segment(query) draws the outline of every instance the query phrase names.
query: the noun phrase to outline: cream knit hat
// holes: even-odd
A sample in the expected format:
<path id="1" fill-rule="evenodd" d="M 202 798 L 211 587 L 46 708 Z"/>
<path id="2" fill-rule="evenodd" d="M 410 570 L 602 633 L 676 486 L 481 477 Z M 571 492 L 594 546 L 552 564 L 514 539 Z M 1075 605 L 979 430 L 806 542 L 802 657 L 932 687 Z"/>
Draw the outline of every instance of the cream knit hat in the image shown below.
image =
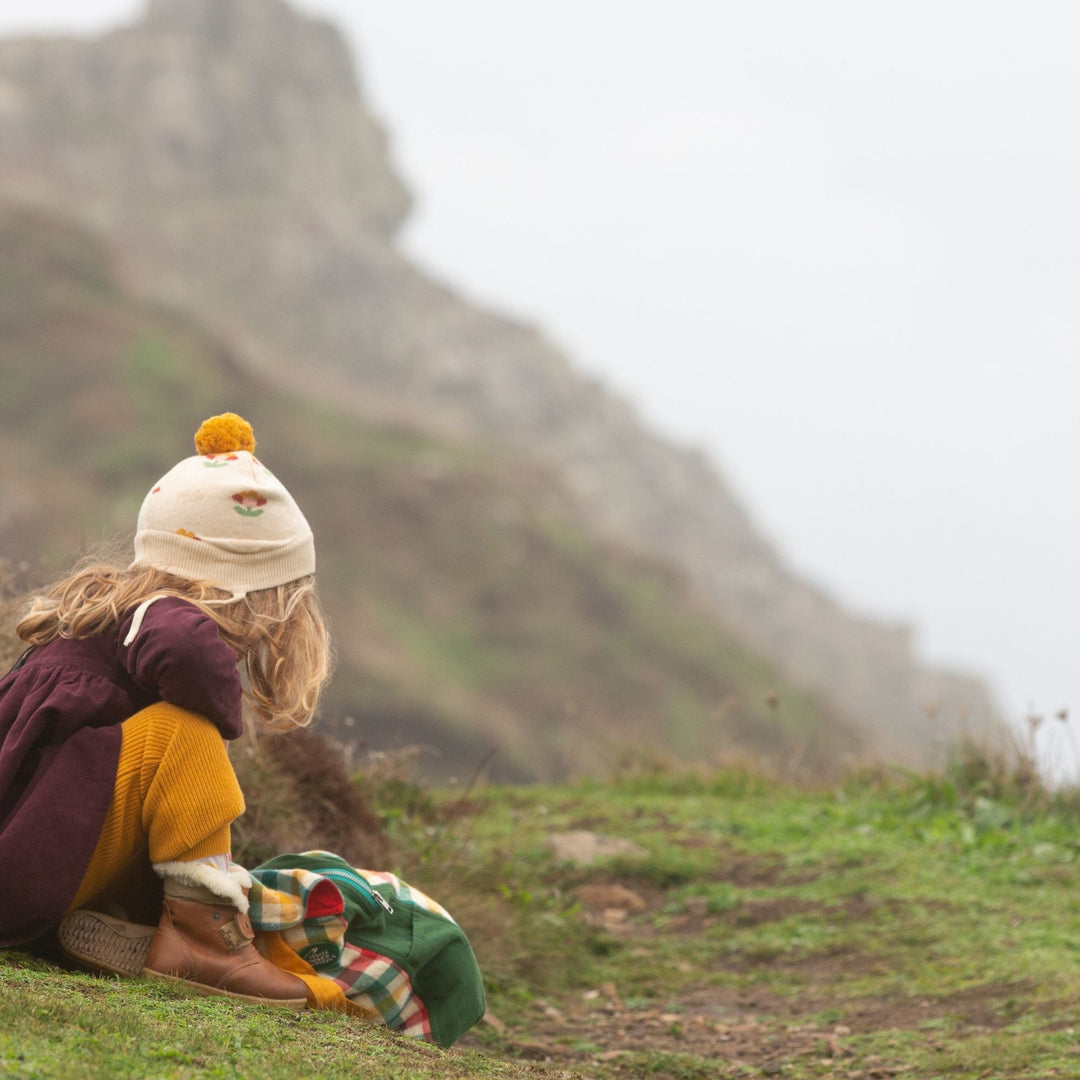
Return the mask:
<path id="1" fill-rule="evenodd" d="M 255 442 L 251 426 L 237 414 L 227 413 L 206 420 L 194 437 L 197 455 L 181 461 L 155 484 L 142 503 L 137 524 L 134 565 L 152 566 L 187 578 L 213 582 L 239 598 L 252 591 L 273 587 L 315 573 L 314 537 L 306 519 L 287 490 L 254 455 Z"/>

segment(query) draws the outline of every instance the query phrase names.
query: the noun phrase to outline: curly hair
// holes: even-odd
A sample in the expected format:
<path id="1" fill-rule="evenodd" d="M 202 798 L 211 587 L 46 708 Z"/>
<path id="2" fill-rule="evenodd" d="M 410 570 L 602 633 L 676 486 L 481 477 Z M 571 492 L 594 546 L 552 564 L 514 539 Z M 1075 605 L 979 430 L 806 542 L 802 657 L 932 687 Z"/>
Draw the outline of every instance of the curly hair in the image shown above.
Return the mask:
<path id="1" fill-rule="evenodd" d="M 175 596 L 193 603 L 217 624 L 222 639 L 236 651 L 246 676 L 243 688 L 245 702 L 261 722 L 278 731 L 307 726 L 313 718 L 320 697 L 333 669 L 333 653 L 326 621 L 317 596 L 313 577 L 304 577 L 282 586 L 256 591 L 236 600 L 209 582 L 190 580 L 141 564 L 124 569 L 93 561 L 28 600 L 15 627 L 19 637 L 30 645 L 42 645 L 56 638 L 88 638 L 118 626 L 127 613 L 152 596 Z"/>

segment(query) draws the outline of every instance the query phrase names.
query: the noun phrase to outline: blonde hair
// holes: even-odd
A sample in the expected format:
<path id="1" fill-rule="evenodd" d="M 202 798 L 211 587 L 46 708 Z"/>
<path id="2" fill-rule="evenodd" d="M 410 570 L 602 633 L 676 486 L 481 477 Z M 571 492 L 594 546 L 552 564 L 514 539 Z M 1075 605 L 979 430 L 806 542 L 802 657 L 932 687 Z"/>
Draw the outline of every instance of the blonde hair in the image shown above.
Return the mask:
<path id="1" fill-rule="evenodd" d="M 141 564 L 124 569 L 101 563 L 89 563 L 29 600 L 16 625 L 16 634 L 30 645 L 42 645 L 56 638 L 89 638 L 118 625 L 130 610 L 154 596 L 175 596 L 189 601 L 216 622 L 223 640 L 235 649 L 247 674 L 243 691 L 245 702 L 263 723 L 279 731 L 310 724 L 334 662 L 326 623 L 310 575 L 278 587 L 254 591 L 238 600 L 206 581 L 190 580 Z"/>

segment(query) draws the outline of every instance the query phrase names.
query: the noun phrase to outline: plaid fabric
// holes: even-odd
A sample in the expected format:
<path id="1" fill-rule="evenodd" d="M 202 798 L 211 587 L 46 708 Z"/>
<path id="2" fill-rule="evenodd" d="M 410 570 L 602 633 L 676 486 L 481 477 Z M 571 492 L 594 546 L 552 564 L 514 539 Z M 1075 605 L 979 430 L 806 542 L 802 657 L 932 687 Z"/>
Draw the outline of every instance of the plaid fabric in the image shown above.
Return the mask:
<path id="1" fill-rule="evenodd" d="M 320 969 L 319 973 L 334 980 L 342 988 L 346 997 L 360 1005 L 376 1009 L 387 1026 L 404 1034 L 432 1041 L 432 1032 L 428 1010 L 415 993 L 408 973 L 389 958 L 372 951 L 347 945 L 342 952 L 340 963 L 330 968 Z M 287 931 L 283 936 L 292 945 Z"/>
<path id="2" fill-rule="evenodd" d="M 375 1009 L 389 1028 L 430 1041 L 433 1034 L 427 1009 L 415 994 L 408 973 L 389 958 L 372 951 L 347 945 L 344 938 L 349 922 L 341 913 L 313 917 L 306 914 L 313 900 L 325 900 L 327 890 L 334 890 L 339 912 L 344 906 L 339 889 L 329 879 L 307 870 L 301 868 L 258 872 L 249 895 L 249 916 L 256 930 L 280 931 L 284 941 L 323 976 L 337 983 L 349 999 L 364 1007 Z M 361 877 L 372 885 L 391 884 L 400 900 L 421 906 L 453 921 L 441 906 L 422 893 L 405 885 L 393 874 L 357 870 Z"/>
<path id="3" fill-rule="evenodd" d="M 256 929 L 277 932 L 283 945 L 307 962 L 318 974 L 337 985 L 347 1001 L 376 1016 L 392 1029 L 448 1047 L 482 1017 L 485 1008 L 482 977 L 466 937 L 445 907 L 388 872 L 356 869 L 332 852 L 310 851 L 298 854 L 281 854 L 253 870 L 250 917 Z"/>
<path id="4" fill-rule="evenodd" d="M 254 878 L 249 898 L 253 913 L 257 912 L 261 930 L 277 930 L 287 928 L 312 915 L 342 915 L 345 905 L 338 889 L 323 876 L 301 867 L 282 871 L 262 871 Z"/>
<path id="5" fill-rule="evenodd" d="M 340 891 L 327 879 L 310 871 L 298 868 L 293 870 L 264 872 L 254 878 L 249 895 L 249 916 L 256 930 L 282 931 L 292 948 L 315 968 L 340 962 L 348 924 Z"/>

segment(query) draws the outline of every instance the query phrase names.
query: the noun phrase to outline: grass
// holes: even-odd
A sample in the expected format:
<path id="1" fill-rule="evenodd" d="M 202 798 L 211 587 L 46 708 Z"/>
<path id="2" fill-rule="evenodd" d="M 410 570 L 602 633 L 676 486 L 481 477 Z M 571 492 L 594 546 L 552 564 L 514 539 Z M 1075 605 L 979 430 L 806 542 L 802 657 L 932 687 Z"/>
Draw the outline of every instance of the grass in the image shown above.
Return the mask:
<path id="1" fill-rule="evenodd" d="M 193 997 L 163 986 L 64 973 L 9 957 L 4 962 L 0 984 L 0 1076 L 30 1080 L 93 1080 L 97 1078 L 246 1078 L 255 1076 L 328 1077 L 355 1075 L 358 1069 L 374 1080 L 397 1080 L 404 1077 L 517 1077 L 530 1073 L 474 1052 L 446 1051 L 393 1037 L 390 1033 L 326 1013 L 293 1014 L 269 1008 L 234 1005 L 223 999 Z"/>
<path id="2" fill-rule="evenodd" d="M 380 788 L 395 853 L 393 870 L 446 903 L 469 933 L 484 970 L 495 1026 L 484 1024 L 446 1053 L 331 1015 L 292 1016 L 182 995 L 163 987 L 72 974 L 18 952 L 0 953 L 0 1077 L 95 1076 L 225 1077 L 262 1075 L 408 1077 L 506 1076 L 671 1077 L 1042 1077 L 1075 1075 L 1080 1064 L 1080 814 L 1068 794 L 1044 793 L 1039 801 L 971 779 L 968 765 L 937 776 L 877 772 L 816 792 L 736 770 L 702 773 L 632 770 L 605 782 L 433 792 L 403 782 Z M 644 854 L 615 856 L 587 865 L 558 859 L 551 838 L 583 830 L 632 841 Z"/>
<path id="3" fill-rule="evenodd" d="M 952 802 L 939 803 L 940 778 L 862 779 L 845 788 L 813 793 L 769 783 L 732 796 L 729 776 L 692 784 L 683 776 L 571 788 L 493 791 L 472 823 L 471 843 L 514 859 L 507 883 L 522 918 L 566 925 L 566 949 L 577 961 L 539 985 L 492 996 L 520 1040 L 571 1040 L 605 1049 L 552 1054 L 594 1076 L 741 1075 L 749 1068 L 792 1077 L 856 1075 L 866 1061 L 877 1075 L 965 1076 L 1073 1075 L 1080 1047 L 1076 932 L 1080 918 L 1077 816 L 1065 799 L 1035 807 L 954 788 Z M 586 825 L 631 838 L 649 854 L 590 867 L 556 864 L 544 845 L 545 836 Z M 586 884 L 619 883 L 644 899 L 646 911 L 623 918 L 583 910 L 575 898 Z M 537 1018 L 536 997 L 559 1007 L 564 1024 L 545 1024 Z M 618 1005 L 588 995 L 602 985 L 614 986 Z M 709 1072 L 718 1054 L 729 1063 L 729 1073 Z M 738 1044 L 738 1056 L 724 1054 L 726 1043 Z"/>

